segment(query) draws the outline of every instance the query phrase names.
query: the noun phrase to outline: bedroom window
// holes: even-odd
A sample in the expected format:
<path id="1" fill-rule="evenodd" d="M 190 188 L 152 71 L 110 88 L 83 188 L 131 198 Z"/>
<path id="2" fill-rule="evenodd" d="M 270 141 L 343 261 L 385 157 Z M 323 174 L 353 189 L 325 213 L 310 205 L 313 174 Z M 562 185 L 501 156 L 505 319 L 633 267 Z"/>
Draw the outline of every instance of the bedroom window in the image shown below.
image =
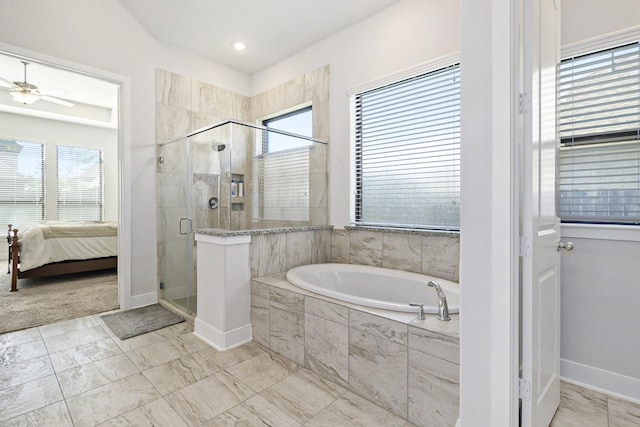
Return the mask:
<path id="1" fill-rule="evenodd" d="M 65 221 L 101 221 L 103 217 L 103 154 L 101 150 L 75 147 L 56 146 L 57 158 L 57 206 L 58 220 Z"/>
<path id="2" fill-rule="evenodd" d="M 15 226 L 28 222 L 35 222 L 44 220 L 44 148 L 43 144 L 11 140 L 0 140 L 0 223 L 3 227 L 10 223 Z"/>
<path id="3" fill-rule="evenodd" d="M 397 228 L 459 230 L 460 182 L 460 64 L 455 64 L 407 79 L 355 94 L 353 98 L 354 158 L 354 225 Z"/>
<path id="4" fill-rule="evenodd" d="M 558 120 L 561 143 L 559 165 L 559 214 L 563 222 L 576 222 L 630 224 L 640 224 L 640 43 L 635 43 L 566 59 L 561 62 L 559 70 Z"/>

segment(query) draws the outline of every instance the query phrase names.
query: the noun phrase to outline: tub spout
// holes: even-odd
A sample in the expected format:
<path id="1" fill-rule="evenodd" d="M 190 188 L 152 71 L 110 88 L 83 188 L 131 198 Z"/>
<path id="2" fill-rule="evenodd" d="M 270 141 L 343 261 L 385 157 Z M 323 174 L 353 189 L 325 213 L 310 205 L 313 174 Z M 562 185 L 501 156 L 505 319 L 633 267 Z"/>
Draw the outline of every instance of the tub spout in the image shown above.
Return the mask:
<path id="1" fill-rule="evenodd" d="M 434 281 L 429 281 L 427 286 L 435 288 L 438 298 L 438 312 L 437 319 L 443 321 L 447 321 L 451 320 L 448 310 L 448 306 L 446 296 L 438 282 Z"/>

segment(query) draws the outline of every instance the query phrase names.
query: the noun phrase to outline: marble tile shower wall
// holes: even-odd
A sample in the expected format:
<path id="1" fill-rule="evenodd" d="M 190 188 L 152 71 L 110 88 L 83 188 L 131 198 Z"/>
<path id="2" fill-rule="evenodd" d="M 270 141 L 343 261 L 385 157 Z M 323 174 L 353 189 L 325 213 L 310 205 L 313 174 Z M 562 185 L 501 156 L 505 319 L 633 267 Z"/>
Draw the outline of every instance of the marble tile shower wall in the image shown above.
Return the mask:
<path id="1" fill-rule="evenodd" d="M 191 131 L 230 118 L 248 122 L 255 122 L 259 119 L 304 104 L 313 104 L 313 137 L 327 141 L 329 137 L 329 66 L 306 73 L 293 80 L 250 98 L 164 70 L 156 70 L 156 135 L 158 144 L 186 134 Z M 233 224 L 233 229 L 264 228 L 284 225 L 256 222 L 250 218 L 252 207 L 251 186 L 245 184 L 244 210 L 233 210 L 228 206 L 230 202 L 229 185 L 225 185 L 225 172 L 245 175 L 245 183 L 252 183 L 252 168 L 251 161 L 253 132 L 235 124 L 232 132 L 233 144 L 233 171 L 226 158 L 220 157 L 219 176 L 215 177 L 211 174 L 193 174 L 193 200 L 207 198 L 216 191 L 219 185 L 221 206 L 217 212 L 204 208 L 196 208 L 194 214 L 198 228 L 228 228 Z M 158 275 L 160 281 L 177 280 L 185 275 L 184 266 L 176 268 L 165 268 L 167 261 L 176 257 L 184 257 L 184 244 L 167 244 L 184 238 L 175 231 L 175 218 L 180 218 L 183 190 L 186 177 L 186 162 L 184 145 L 173 144 L 164 149 L 165 164 L 158 164 L 158 189 L 165 189 L 158 192 Z M 310 225 L 326 225 L 328 221 L 328 182 L 327 149 L 311 150 L 309 183 L 311 187 L 309 197 Z M 228 140 L 230 126 L 226 126 L 213 133 L 207 133 L 206 138 L 222 141 Z"/>
<path id="2" fill-rule="evenodd" d="M 326 66 L 306 73 L 297 78 L 256 95 L 251 100 L 251 115 L 252 123 L 281 112 L 294 109 L 303 105 L 312 105 L 313 115 L 313 138 L 329 142 L 329 130 L 330 66 Z M 317 147 L 310 151 L 309 202 L 309 213 L 310 225 L 328 225 L 328 179 L 327 150 Z M 263 222 L 258 228 L 266 228 L 282 226 L 282 223 L 274 224 Z"/>
<path id="3" fill-rule="evenodd" d="M 250 110 L 250 98 L 201 82 L 164 70 L 157 69 L 156 74 L 156 139 L 158 144 L 174 139 L 191 131 L 230 117 L 245 121 L 249 120 Z M 166 269 L 168 260 L 184 258 L 184 237 L 177 232 L 176 219 L 184 216 L 184 191 L 186 184 L 186 153 L 184 141 L 159 148 L 158 155 L 164 156 L 164 163 L 157 163 L 157 177 L 158 199 L 157 213 L 158 229 L 158 279 L 168 285 L 175 283 L 182 283 L 186 273 L 186 268 L 196 269 L 181 262 Z M 198 201 L 213 194 L 217 194 L 220 176 L 231 170 L 228 157 L 221 156 L 214 170 L 200 170 L 192 176 L 192 200 Z M 194 215 L 199 228 L 218 227 L 229 222 L 229 218 L 218 214 L 230 211 L 229 209 L 211 210 L 196 207 Z M 235 161 L 240 160 L 237 167 L 242 168 L 246 167 L 246 141 L 236 140 L 247 136 L 237 132 L 234 134 L 233 155 Z M 213 140 L 228 141 L 230 131 L 222 129 L 211 135 L 207 135 L 208 141 Z M 167 297 L 171 299 L 185 296 L 186 288 L 174 287 L 167 289 Z M 225 185 L 220 185 L 220 199 L 224 200 Z M 234 218 L 237 222 L 247 221 L 246 216 Z"/>
<path id="4" fill-rule="evenodd" d="M 460 254 L 459 233 L 446 233 L 424 232 L 419 234 L 409 231 L 358 229 L 352 227 L 347 229 L 334 229 L 331 238 L 331 262 L 377 266 L 430 275 L 457 282 L 459 281 L 459 262 Z"/>
<path id="5" fill-rule="evenodd" d="M 338 384 L 419 426 L 451 426 L 455 424 L 459 410 L 459 336 L 455 331 L 445 334 L 433 332 L 420 325 L 402 323 L 318 298 L 282 288 L 278 284 L 285 280 L 281 274 L 251 280 L 251 322 L 254 341 L 302 365 L 325 378 Z"/>

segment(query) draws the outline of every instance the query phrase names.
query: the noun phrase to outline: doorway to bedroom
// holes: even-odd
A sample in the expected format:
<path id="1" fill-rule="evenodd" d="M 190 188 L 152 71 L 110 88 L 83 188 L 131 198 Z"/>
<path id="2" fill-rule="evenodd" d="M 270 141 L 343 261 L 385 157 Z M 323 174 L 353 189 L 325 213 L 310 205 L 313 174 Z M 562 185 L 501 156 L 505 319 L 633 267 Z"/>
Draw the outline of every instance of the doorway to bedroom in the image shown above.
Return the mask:
<path id="1" fill-rule="evenodd" d="M 7 244 L 0 252 L 0 262 L 6 262 L 6 274 L 0 274 L 0 333 L 89 315 L 119 308 L 118 281 L 116 269 L 118 250 L 118 220 L 120 213 L 119 179 L 120 173 L 120 84 L 94 75 L 7 52 L 0 52 L 0 225 L 5 228 Z M 19 243 L 19 266 L 13 267 L 14 250 L 10 247 L 16 228 Z"/>

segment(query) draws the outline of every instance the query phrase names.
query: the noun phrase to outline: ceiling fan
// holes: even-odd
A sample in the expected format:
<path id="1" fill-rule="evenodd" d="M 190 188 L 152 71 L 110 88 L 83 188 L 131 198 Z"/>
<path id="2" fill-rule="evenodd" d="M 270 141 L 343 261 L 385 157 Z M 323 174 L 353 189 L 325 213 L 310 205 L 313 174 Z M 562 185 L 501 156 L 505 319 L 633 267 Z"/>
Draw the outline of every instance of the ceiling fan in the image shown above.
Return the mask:
<path id="1" fill-rule="evenodd" d="M 32 104 L 40 100 L 44 100 L 67 107 L 71 107 L 75 105 L 64 100 L 48 95 L 46 90 L 41 90 L 35 85 L 27 82 L 27 67 L 29 63 L 25 61 L 21 61 L 24 65 L 24 81 L 22 82 L 18 81 L 12 82 L 4 78 L 0 77 L 0 89 L 8 91 L 12 96 L 12 100 L 26 105 L 28 104 Z"/>

